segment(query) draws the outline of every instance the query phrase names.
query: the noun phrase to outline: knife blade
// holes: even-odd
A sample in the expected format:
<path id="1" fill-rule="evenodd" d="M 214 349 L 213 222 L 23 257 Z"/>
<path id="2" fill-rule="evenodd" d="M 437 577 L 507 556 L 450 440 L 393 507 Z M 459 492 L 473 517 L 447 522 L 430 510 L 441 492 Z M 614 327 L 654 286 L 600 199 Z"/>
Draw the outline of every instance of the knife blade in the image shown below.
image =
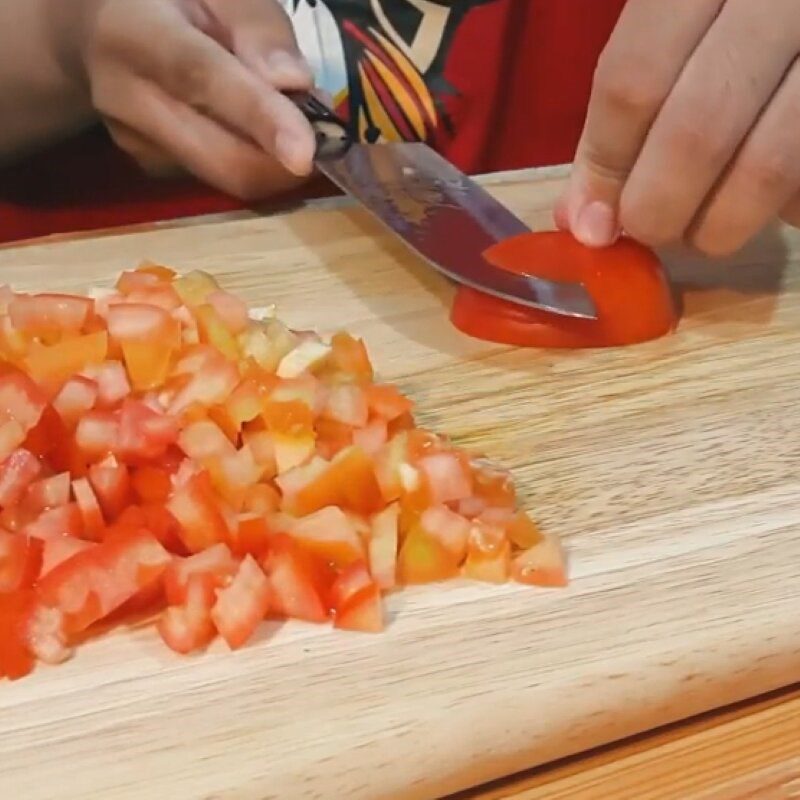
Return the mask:
<path id="1" fill-rule="evenodd" d="M 362 144 L 355 142 L 344 122 L 312 95 L 294 95 L 294 99 L 314 128 L 317 144 L 315 166 L 335 184 L 359 202 L 418 255 L 451 280 L 508 301 L 570 317 L 596 319 L 594 303 L 583 284 L 554 281 L 530 275 L 520 275 L 494 267 L 481 254 L 498 241 L 530 231 L 528 227 L 486 191 L 423 143 Z"/>

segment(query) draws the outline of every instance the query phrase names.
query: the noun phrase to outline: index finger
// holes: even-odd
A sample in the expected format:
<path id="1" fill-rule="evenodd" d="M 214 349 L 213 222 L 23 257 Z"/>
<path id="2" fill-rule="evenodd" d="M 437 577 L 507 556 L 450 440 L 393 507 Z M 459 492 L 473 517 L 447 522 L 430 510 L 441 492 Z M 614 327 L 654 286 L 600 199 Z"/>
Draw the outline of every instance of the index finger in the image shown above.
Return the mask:
<path id="1" fill-rule="evenodd" d="M 566 214 L 572 233 L 586 245 L 603 246 L 611 243 L 617 234 L 617 217 L 621 193 L 659 109 L 670 93 L 687 61 L 713 22 L 725 0 L 675 0 L 667 4 L 663 0 L 628 0 L 617 25 L 598 63 L 584 129 L 577 149 L 574 167 L 565 202 Z"/>
<path id="2" fill-rule="evenodd" d="M 161 4 L 145 40 L 130 36 L 118 38 L 124 53 L 135 68 L 175 98 L 210 117 L 274 155 L 293 173 L 301 176 L 310 172 L 315 146 L 314 134 L 308 122 L 292 101 L 257 76 L 221 45 L 198 29 L 171 4 Z"/>

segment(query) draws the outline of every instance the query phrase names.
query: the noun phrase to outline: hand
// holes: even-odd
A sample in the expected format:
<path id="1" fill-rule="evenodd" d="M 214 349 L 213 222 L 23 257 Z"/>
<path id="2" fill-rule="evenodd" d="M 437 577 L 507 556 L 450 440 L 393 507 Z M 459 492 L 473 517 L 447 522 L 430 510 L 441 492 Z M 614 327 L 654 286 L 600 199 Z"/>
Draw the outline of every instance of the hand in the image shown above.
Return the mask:
<path id="1" fill-rule="evenodd" d="M 776 216 L 800 226 L 800 7 L 797 0 L 629 0 L 598 66 L 585 127 L 578 149 L 570 185 L 557 210 L 556 219 L 586 244 L 601 246 L 612 242 L 620 230 L 654 247 L 683 240 L 709 255 L 725 255 L 738 249 Z"/>
<path id="2" fill-rule="evenodd" d="M 315 137 L 303 115 L 282 92 L 312 88 L 312 75 L 298 50 L 289 20 L 276 0 L 72 0 L 68 3 L 58 1 L 62 15 L 80 6 L 82 10 L 71 41 L 75 49 L 64 58 L 78 69 L 90 86 L 92 101 L 118 145 L 151 171 L 163 171 L 177 164 L 213 186 L 241 198 L 256 199 L 289 186 L 311 171 Z"/>

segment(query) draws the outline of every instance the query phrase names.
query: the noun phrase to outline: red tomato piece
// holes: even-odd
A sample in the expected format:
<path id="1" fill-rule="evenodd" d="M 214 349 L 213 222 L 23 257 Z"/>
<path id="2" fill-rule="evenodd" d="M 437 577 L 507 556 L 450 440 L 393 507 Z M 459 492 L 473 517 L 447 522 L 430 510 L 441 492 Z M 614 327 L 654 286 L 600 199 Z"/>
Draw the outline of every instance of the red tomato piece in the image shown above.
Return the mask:
<path id="1" fill-rule="evenodd" d="M 28 631 L 34 617 L 37 605 L 35 592 L 29 591 L 22 591 L 0 595 L 0 656 L 0 678 L 5 677 L 14 680 L 25 676 L 34 669 L 35 659 L 29 642 Z"/>
<path id="2" fill-rule="evenodd" d="M 291 535 L 304 549 L 339 567 L 344 567 L 354 562 L 363 560 L 365 556 L 363 543 L 350 519 L 338 506 L 328 506 L 297 520 L 291 530 Z"/>
<path id="3" fill-rule="evenodd" d="M 43 548 L 42 562 L 39 578 L 44 577 L 56 567 L 78 553 L 96 547 L 96 543 L 91 542 L 71 536 L 52 536 L 40 540 Z"/>
<path id="4" fill-rule="evenodd" d="M 80 332 L 92 310 L 93 303 L 90 298 L 63 294 L 43 294 L 27 295 L 19 294 L 8 305 L 8 313 L 12 323 L 17 330 L 28 335 L 50 340 L 57 339 L 64 335 L 73 335 Z"/>
<path id="5" fill-rule="evenodd" d="M 472 480 L 469 468 L 465 465 L 464 460 L 454 453 L 435 453 L 421 458 L 418 463 L 420 469 L 426 477 L 431 496 L 431 500 L 434 504 L 455 502 L 468 497 L 472 494 Z"/>
<path id="6" fill-rule="evenodd" d="M 33 521 L 25 525 L 21 531 L 27 535 L 43 539 L 64 536 L 78 537 L 82 536 L 82 516 L 76 503 L 68 503 L 68 504 L 44 511 Z"/>
<path id="7" fill-rule="evenodd" d="M 52 476 L 36 481 L 27 488 L 23 501 L 24 507 L 37 515 L 43 511 L 65 505 L 70 501 L 70 476 L 68 472 L 63 472 Z"/>
<path id="8" fill-rule="evenodd" d="M 246 303 L 236 296 L 223 290 L 216 290 L 209 293 L 205 301 L 211 305 L 219 318 L 233 334 L 239 334 L 247 328 L 249 321 L 248 309 Z"/>
<path id="9" fill-rule="evenodd" d="M 369 411 L 365 392 L 361 387 L 353 384 L 339 384 L 331 387 L 328 393 L 326 403 L 322 413 L 324 417 L 354 428 L 362 427 L 367 424 Z"/>
<path id="10" fill-rule="evenodd" d="M 270 528 L 264 515 L 255 513 L 243 513 L 238 515 L 235 532 L 231 533 L 230 540 L 231 549 L 239 558 L 249 554 L 261 559 L 268 551 L 271 534 Z"/>
<path id="11" fill-rule="evenodd" d="M 106 456 L 118 451 L 120 435 L 120 423 L 118 415 L 110 411 L 93 410 L 81 417 L 75 432 L 75 442 L 80 451 L 89 459 Z"/>
<path id="12" fill-rule="evenodd" d="M 511 547 L 503 529 L 495 527 L 479 522 L 474 522 L 471 527 L 469 537 L 467 557 L 463 569 L 465 576 L 476 580 L 494 583 L 503 583 L 508 580 L 510 569 Z"/>
<path id="13" fill-rule="evenodd" d="M 353 444 L 360 448 L 370 457 L 374 457 L 381 450 L 388 440 L 388 427 L 386 421 L 377 417 L 364 427 L 353 431 Z"/>
<path id="14" fill-rule="evenodd" d="M 123 271 L 120 275 L 115 284 L 116 290 L 121 294 L 126 296 L 134 292 L 154 288 L 160 284 L 163 280 L 156 275 L 144 270 L 133 270 L 131 271 Z"/>
<path id="15" fill-rule="evenodd" d="M 233 556 L 229 547 L 223 543 L 218 543 L 201 552 L 186 558 L 173 558 L 165 573 L 164 583 L 167 600 L 172 606 L 185 604 L 190 580 L 195 576 L 201 575 L 209 578 L 213 589 L 222 588 L 228 584 L 238 568 L 238 562 Z"/>
<path id="16" fill-rule="evenodd" d="M 66 631 L 73 633 L 79 632 L 108 615 L 143 589 L 161 578 L 170 561 L 171 557 L 154 536 L 148 531 L 142 530 L 116 532 L 96 547 L 79 552 L 50 571 L 39 583 L 39 593 L 46 604 L 60 609 L 64 615 Z"/>
<path id="17" fill-rule="evenodd" d="M 230 455 L 236 451 L 234 446 L 230 440 L 216 423 L 209 420 L 205 419 L 188 424 L 180 433 L 177 439 L 177 444 L 188 457 L 203 462 L 206 458 Z"/>
<path id="18" fill-rule="evenodd" d="M 436 539 L 452 556 L 460 564 L 466 555 L 471 526 L 469 520 L 450 510 L 445 505 L 438 505 L 425 509 L 420 518 L 420 524 L 427 534 Z"/>
<path id="19" fill-rule="evenodd" d="M 174 417 L 154 410 L 142 401 L 126 397 L 120 412 L 117 451 L 124 459 L 152 459 L 159 458 L 171 444 L 177 441 L 178 433 L 178 423 Z"/>
<path id="20" fill-rule="evenodd" d="M 171 341 L 175 340 L 175 322 L 167 311 L 154 305 L 134 303 L 119 303 L 110 307 L 107 314 L 108 333 L 119 342 L 131 341 L 136 342 L 156 342 L 166 339 Z"/>
<path id="21" fill-rule="evenodd" d="M 264 565 L 273 590 L 273 608 L 277 615 L 317 623 L 326 622 L 330 616 L 330 592 L 335 575 L 325 562 L 304 550 L 287 534 L 277 534 L 271 541 L 269 553 L 265 559 Z"/>
<path id="22" fill-rule="evenodd" d="M 224 403 L 240 381 L 237 366 L 215 352 L 213 357 L 207 360 L 188 380 L 185 386 L 174 396 L 167 411 L 171 414 L 179 414 L 195 404 L 206 407 Z"/>
<path id="23" fill-rule="evenodd" d="M 95 541 L 99 540 L 105 526 L 105 522 L 100 506 L 89 481 L 86 477 L 72 481 L 72 490 L 82 518 L 83 531 L 85 538 Z"/>
<path id="24" fill-rule="evenodd" d="M 84 369 L 82 375 L 95 382 L 97 390 L 96 403 L 99 408 L 112 408 L 131 393 L 131 388 L 125 368 L 121 362 L 110 360 Z"/>
<path id="25" fill-rule="evenodd" d="M 381 589 L 386 590 L 393 588 L 396 583 L 396 571 L 399 537 L 399 506 L 395 503 L 374 516 L 371 521 L 371 530 L 368 540 L 369 564 L 370 571 Z"/>
<path id="26" fill-rule="evenodd" d="M 180 524 L 179 536 L 190 552 L 196 553 L 227 539 L 229 534 L 227 525 L 204 472 L 192 477 L 181 487 L 177 488 L 167 503 L 167 508 Z"/>
<path id="27" fill-rule="evenodd" d="M 417 524 L 410 529 L 403 542 L 398 557 L 398 580 L 404 584 L 415 584 L 441 581 L 454 577 L 458 574 L 458 561 L 438 539 L 428 534 L 421 525 Z"/>
<path id="28" fill-rule="evenodd" d="M 334 610 L 334 626 L 341 629 L 378 633 L 384 629 L 383 609 L 380 589 L 363 562 L 355 562 L 338 575 L 331 592 Z"/>
<path id="29" fill-rule="evenodd" d="M 332 349 L 330 357 L 331 362 L 336 370 L 364 383 L 371 383 L 373 379 L 373 369 L 365 346 L 362 340 L 354 338 L 349 333 L 341 332 L 333 336 L 331 342 Z"/>
<path id="30" fill-rule="evenodd" d="M 200 573 L 189 577 L 184 600 L 181 604 L 170 606 L 164 610 L 157 624 L 157 629 L 164 642 L 174 651 L 180 654 L 188 654 L 204 647 L 212 641 L 216 632 L 211 617 L 211 609 L 215 600 L 215 590 L 209 575 Z"/>
<path id="31" fill-rule="evenodd" d="M 98 396 L 98 387 L 96 381 L 77 375 L 67 380 L 53 400 L 53 406 L 64 422 L 70 426 L 77 425 L 80 418 L 94 407 Z"/>
<path id="32" fill-rule="evenodd" d="M 262 516 L 278 511 L 281 501 L 280 495 L 272 485 L 264 483 L 260 483 L 248 488 L 245 493 L 242 504 L 242 512 L 256 514 Z"/>
<path id="33" fill-rule="evenodd" d="M 26 588 L 30 588 L 39 576 L 42 567 L 43 549 L 43 544 L 41 540 L 18 533 L 9 533 L 0 529 L 0 593 L 11 592 Z"/>
<path id="34" fill-rule="evenodd" d="M 217 599 L 211 611 L 211 618 L 216 628 L 231 649 L 236 649 L 244 645 L 254 632 L 269 610 L 272 596 L 269 580 L 257 562 L 251 555 L 247 555 L 240 564 L 237 572 L 228 586 L 217 591 Z"/>
<path id="35" fill-rule="evenodd" d="M 514 580 L 518 582 L 545 587 L 564 587 L 568 585 L 566 558 L 560 542 L 554 537 L 548 536 L 531 548 L 516 556 L 512 562 L 511 573 Z"/>
<path id="36" fill-rule="evenodd" d="M 506 525 L 506 533 L 511 542 L 517 547 L 526 550 L 531 548 L 543 541 L 545 537 L 537 525 L 523 510 L 516 513 Z"/>
<path id="37" fill-rule="evenodd" d="M 533 274 L 553 280 L 577 281 L 583 283 L 594 300 L 598 315 L 596 320 L 568 318 L 497 299 L 468 288 L 459 288 L 451 313 L 452 323 L 463 332 L 475 337 L 505 344 L 546 348 L 590 348 L 628 345 L 660 337 L 675 329 L 677 316 L 667 276 L 658 258 L 652 251 L 628 238 L 623 238 L 610 247 L 599 249 L 582 246 L 570 233 L 558 231 L 524 234 L 499 243 L 483 254 L 489 262 L 502 269 L 521 274 Z"/>
<path id="38" fill-rule="evenodd" d="M 77 337 L 69 338 L 49 346 L 34 342 L 31 346 L 24 360 L 26 372 L 40 385 L 47 388 L 48 392 L 56 392 L 73 375 L 82 371 L 91 365 L 101 363 L 108 355 L 108 338 L 105 331 L 98 331 Z"/>
<path id="39" fill-rule="evenodd" d="M 28 450 L 21 448 L 11 453 L 0 465 L 0 506 L 7 507 L 16 504 L 23 496 L 28 487 L 39 475 L 42 468 L 38 459 Z"/>
<path id="40" fill-rule="evenodd" d="M 5 423 L 11 421 L 18 423 L 26 434 L 38 423 L 47 404 L 45 396 L 32 380 L 21 372 L 13 371 L 0 375 L 0 423 Z"/>
<path id="41" fill-rule="evenodd" d="M 172 490 L 172 483 L 170 473 L 161 467 L 145 466 L 135 469 L 132 474 L 130 484 L 133 492 L 141 503 L 162 503 L 166 502 Z"/>
<path id="42" fill-rule="evenodd" d="M 131 497 L 130 479 L 127 465 L 117 463 L 113 458 L 109 461 L 89 466 L 88 478 L 104 516 L 108 519 L 114 519 L 129 505 Z"/>
<path id="43" fill-rule="evenodd" d="M 414 403 L 402 394 L 395 386 L 374 384 L 366 387 L 366 397 L 369 409 L 371 413 L 389 422 L 399 418 L 413 410 Z"/>

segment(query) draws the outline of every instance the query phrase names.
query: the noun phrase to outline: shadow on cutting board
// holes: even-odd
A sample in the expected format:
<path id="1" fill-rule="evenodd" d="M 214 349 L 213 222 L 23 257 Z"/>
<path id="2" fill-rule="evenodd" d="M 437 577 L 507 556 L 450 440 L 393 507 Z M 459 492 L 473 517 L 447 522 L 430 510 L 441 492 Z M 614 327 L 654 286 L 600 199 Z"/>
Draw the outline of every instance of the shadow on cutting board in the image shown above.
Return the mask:
<path id="1" fill-rule="evenodd" d="M 789 264 L 800 260 L 800 233 L 785 234 L 778 225 L 768 229 L 735 255 L 721 259 L 708 259 L 686 250 L 677 249 L 665 250 L 661 255 L 673 281 L 681 310 L 682 324 L 701 330 L 704 336 L 714 339 L 728 339 L 734 330 L 739 337 L 752 327 L 753 333 L 772 322 L 779 296 L 786 290 L 786 276 Z M 356 230 L 355 235 L 372 239 L 371 249 L 382 254 L 378 260 L 405 272 L 423 292 L 441 306 L 441 315 L 398 313 L 396 299 L 391 290 L 366 286 L 362 270 L 370 268 L 343 258 L 322 258 L 329 269 L 362 298 L 375 316 L 384 320 L 403 336 L 424 346 L 461 359 L 480 360 L 509 348 L 475 341 L 459 333 L 449 322 L 450 305 L 453 297 L 453 287 L 434 270 L 406 249 L 404 244 L 387 233 L 379 223 L 358 208 L 341 208 L 338 212 L 346 218 L 346 225 Z M 322 237 L 318 220 L 309 223 L 307 216 L 287 216 L 288 223 L 307 248 L 315 250 L 325 247 L 332 237 L 329 230 Z M 523 367 L 523 361 L 514 358 L 513 369 Z M 570 357 L 568 351 L 556 351 L 560 358 Z"/>

